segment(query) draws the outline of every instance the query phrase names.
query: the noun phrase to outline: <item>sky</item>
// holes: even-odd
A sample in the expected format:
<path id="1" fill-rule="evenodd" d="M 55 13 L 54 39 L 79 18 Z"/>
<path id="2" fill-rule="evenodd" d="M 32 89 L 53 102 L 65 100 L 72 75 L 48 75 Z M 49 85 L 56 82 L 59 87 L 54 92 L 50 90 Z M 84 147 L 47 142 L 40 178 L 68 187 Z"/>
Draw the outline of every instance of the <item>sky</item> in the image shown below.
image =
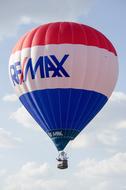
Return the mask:
<path id="1" fill-rule="evenodd" d="M 0 190 L 48 190 L 52 189 L 59 190 L 77 190 L 81 190 L 85 189 L 92 190 L 126 190 L 126 140 L 125 136 L 126 132 L 126 73 L 126 58 L 125 54 L 126 48 L 126 39 L 125 41 L 126 27 L 125 23 L 126 13 L 125 9 L 126 5 L 126 0 L 63 0 L 65 1 L 57 0 L 29 0 L 25 1 L 13 0 L 0 0 L 0 68 L 1 72 L 0 77 L 0 123 L 1 121 L 0 130 Z M 100 31 L 110 39 L 117 51 L 119 64 L 119 78 L 115 89 L 109 101 L 98 115 L 90 123 L 76 139 L 74 142 L 70 143 L 66 149 L 69 159 L 69 169 L 61 171 L 56 168 L 56 158 L 58 154 L 56 149 L 51 141 L 35 122 L 22 106 L 15 94 L 10 82 L 8 74 L 8 64 L 12 49 L 17 41 L 24 33 L 41 24 L 56 21 L 71 21 L 83 23 L 93 27 Z"/>

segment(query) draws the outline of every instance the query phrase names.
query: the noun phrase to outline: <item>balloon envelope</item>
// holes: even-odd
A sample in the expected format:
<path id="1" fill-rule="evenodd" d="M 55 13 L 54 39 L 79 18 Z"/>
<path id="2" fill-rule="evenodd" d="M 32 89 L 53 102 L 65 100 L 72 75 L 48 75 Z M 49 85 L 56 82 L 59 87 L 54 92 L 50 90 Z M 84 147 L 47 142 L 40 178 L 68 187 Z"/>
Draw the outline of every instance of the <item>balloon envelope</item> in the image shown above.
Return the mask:
<path id="1" fill-rule="evenodd" d="M 32 116 L 53 141 L 58 150 L 63 150 L 70 140 L 73 140 L 81 131 L 90 122 L 106 103 L 114 88 L 118 74 L 117 54 L 111 42 L 102 34 L 96 30 L 88 26 L 81 24 L 69 22 L 58 22 L 56 23 L 51 23 L 43 25 L 29 32 L 19 40 L 13 50 L 9 64 L 9 72 L 12 83 L 18 95 L 21 102 Z"/>

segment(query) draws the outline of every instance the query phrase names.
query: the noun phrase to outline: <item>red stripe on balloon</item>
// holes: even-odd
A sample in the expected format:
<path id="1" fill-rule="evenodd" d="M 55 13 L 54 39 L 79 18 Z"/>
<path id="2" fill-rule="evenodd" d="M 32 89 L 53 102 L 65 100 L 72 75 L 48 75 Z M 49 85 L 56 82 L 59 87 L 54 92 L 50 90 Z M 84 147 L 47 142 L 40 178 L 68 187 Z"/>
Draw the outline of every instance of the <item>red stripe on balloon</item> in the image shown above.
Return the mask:
<path id="1" fill-rule="evenodd" d="M 53 44 L 80 44 L 90 46 L 94 46 L 105 49 L 117 55 L 116 51 L 111 42 L 100 32 L 93 28 L 86 25 L 70 22 L 58 22 L 54 23 L 51 23 L 43 25 L 29 32 L 23 37 L 20 39 L 13 50 L 13 54 L 14 53 L 17 51 L 19 51 L 25 48 L 29 48 L 35 46 Z"/>

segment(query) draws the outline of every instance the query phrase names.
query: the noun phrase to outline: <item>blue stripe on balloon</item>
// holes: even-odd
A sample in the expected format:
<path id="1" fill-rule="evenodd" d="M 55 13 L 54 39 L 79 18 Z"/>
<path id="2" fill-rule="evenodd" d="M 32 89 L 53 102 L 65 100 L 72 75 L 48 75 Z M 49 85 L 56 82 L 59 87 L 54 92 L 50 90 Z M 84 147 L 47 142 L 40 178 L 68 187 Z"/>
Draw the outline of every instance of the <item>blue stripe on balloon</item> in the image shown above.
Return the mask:
<path id="1" fill-rule="evenodd" d="M 38 90 L 26 93 L 19 97 L 21 101 L 28 111 L 41 127 L 52 139 L 54 143 L 58 150 L 63 150 L 70 140 L 74 139 L 80 132 L 94 117 L 101 109 L 107 101 L 108 99 L 106 96 L 100 93 L 94 91 L 78 89 L 48 89 L 44 90 Z"/>

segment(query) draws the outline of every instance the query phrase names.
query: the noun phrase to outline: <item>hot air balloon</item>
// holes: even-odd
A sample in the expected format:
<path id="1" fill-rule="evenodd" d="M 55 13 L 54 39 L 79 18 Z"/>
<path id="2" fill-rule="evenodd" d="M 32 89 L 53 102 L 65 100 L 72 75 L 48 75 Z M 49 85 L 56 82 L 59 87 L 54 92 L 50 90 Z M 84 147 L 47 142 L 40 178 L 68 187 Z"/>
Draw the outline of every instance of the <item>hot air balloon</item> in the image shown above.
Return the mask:
<path id="1" fill-rule="evenodd" d="M 111 95 L 116 83 L 118 75 L 118 67 L 117 54 L 115 49 L 109 40 L 101 33 L 95 29 L 86 25 L 72 22 L 56 22 L 42 25 L 25 34 L 17 43 L 12 52 L 9 63 L 9 73 L 12 84 L 20 100 L 24 106 L 39 125 L 47 134 L 51 138 L 60 154 L 58 160 L 59 161 L 58 168 L 68 168 L 67 158 L 64 149 L 68 143 L 78 135 L 96 115 L 106 103 Z"/>

